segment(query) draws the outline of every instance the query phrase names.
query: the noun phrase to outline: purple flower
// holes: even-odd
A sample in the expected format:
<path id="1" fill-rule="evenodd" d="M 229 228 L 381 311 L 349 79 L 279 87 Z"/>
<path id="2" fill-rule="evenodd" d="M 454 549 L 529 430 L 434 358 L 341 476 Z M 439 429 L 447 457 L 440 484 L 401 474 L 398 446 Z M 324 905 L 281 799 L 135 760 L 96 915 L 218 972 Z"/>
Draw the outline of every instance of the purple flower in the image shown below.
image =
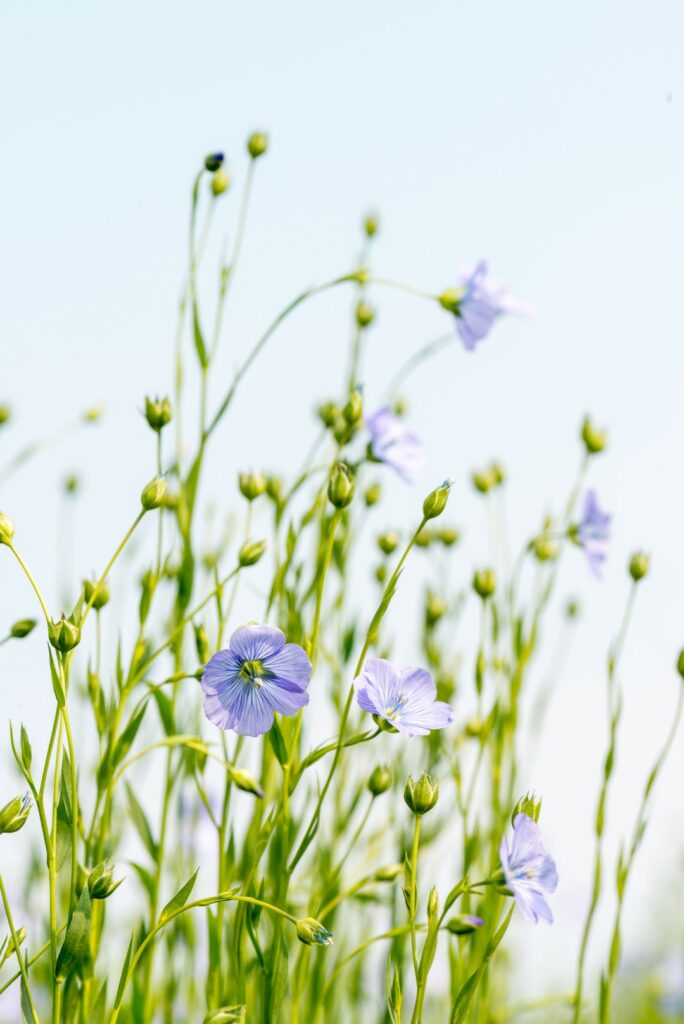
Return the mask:
<path id="1" fill-rule="evenodd" d="M 231 729 L 241 735 L 257 736 L 268 731 L 273 724 L 275 711 L 290 716 L 310 702 L 306 691 L 311 675 L 311 663 L 305 651 L 298 645 L 285 642 L 285 637 L 281 630 L 271 626 L 254 624 L 241 627 L 233 633 L 228 648 L 215 654 L 205 667 L 201 682 L 204 693 L 204 708 L 207 718 L 220 729 Z"/>
<path id="2" fill-rule="evenodd" d="M 545 851 L 537 823 L 526 814 L 517 814 L 513 821 L 513 837 L 510 849 L 504 836 L 500 848 L 500 859 L 506 885 L 512 892 L 519 910 L 525 919 L 535 923 L 541 918 L 552 924 L 553 916 L 545 897 L 547 893 L 555 892 L 558 882 L 558 873 L 553 858 Z"/>
<path id="3" fill-rule="evenodd" d="M 425 453 L 421 442 L 405 428 L 401 421 L 394 415 L 388 407 L 383 407 L 366 418 L 365 422 L 371 436 L 370 449 L 374 458 L 389 465 L 408 483 L 413 483 L 417 477 L 425 462 Z"/>
<path id="4" fill-rule="evenodd" d="M 442 303 L 457 316 L 457 330 L 467 350 L 473 350 L 479 342 L 487 336 L 497 318 L 502 314 L 528 315 L 531 311 L 529 306 L 514 299 L 504 285 L 488 276 L 486 261 L 481 260 L 474 269 L 463 270 L 460 274 L 460 287 L 451 293 L 444 293 L 450 298 Z"/>
<path id="5" fill-rule="evenodd" d="M 407 736 L 426 736 L 431 730 L 445 728 L 454 720 L 451 705 L 436 699 L 436 686 L 430 674 L 424 669 L 411 667 L 400 670 L 384 659 L 370 659 L 365 664 L 361 675 L 353 681 L 359 706 L 364 710 L 385 721 L 399 732 Z"/>
<path id="6" fill-rule="evenodd" d="M 609 532 L 611 516 L 600 509 L 594 490 L 588 490 L 585 495 L 580 523 L 571 528 L 570 535 L 573 540 L 583 547 L 591 570 L 595 576 L 600 577 L 602 567 L 607 555 L 606 549 L 609 538 Z"/>

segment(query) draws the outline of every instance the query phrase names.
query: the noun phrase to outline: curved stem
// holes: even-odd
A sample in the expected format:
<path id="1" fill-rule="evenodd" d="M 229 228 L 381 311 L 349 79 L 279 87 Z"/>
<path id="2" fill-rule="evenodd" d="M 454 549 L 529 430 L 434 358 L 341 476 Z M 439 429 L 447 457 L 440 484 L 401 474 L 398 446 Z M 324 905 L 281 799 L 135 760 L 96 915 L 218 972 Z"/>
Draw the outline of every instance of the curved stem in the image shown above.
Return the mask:
<path id="1" fill-rule="evenodd" d="M 6 546 L 8 546 L 21 567 L 37 597 L 47 624 L 49 628 L 51 620 L 45 601 L 39 588 L 33 576 L 25 563 L 12 543 Z"/>
<path id="2" fill-rule="evenodd" d="M 89 601 L 86 605 L 81 620 L 81 626 L 83 626 L 101 588 L 107 580 L 109 573 L 137 527 L 147 512 L 143 509 L 138 515 L 131 526 L 126 533 L 110 559 L 104 571 L 95 585 Z"/>

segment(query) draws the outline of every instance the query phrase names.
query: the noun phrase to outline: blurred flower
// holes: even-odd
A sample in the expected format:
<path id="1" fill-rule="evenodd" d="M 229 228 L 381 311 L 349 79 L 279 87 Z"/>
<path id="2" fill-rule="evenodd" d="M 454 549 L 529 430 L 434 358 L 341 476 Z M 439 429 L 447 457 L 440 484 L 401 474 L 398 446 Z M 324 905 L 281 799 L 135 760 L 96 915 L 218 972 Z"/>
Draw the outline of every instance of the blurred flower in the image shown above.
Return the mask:
<path id="1" fill-rule="evenodd" d="M 424 669 L 411 667 L 400 670 L 384 659 L 369 659 L 365 664 L 361 675 L 353 681 L 359 706 L 385 722 L 402 734 L 408 736 L 424 736 L 434 729 L 443 729 L 453 721 L 453 709 L 445 702 L 436 700 L 436 686 L 430 674 Z"/>
<path id="2" fill-rule="evenodd" d="M 558 882 L 558 874 L 554 860 L 544 849 L 538 824 L 526 814 L 518 814 L 513 821 L 513 837 L 510 848 L 504 836 L 500 849 L 500 859 L 506 885 L 512 892 L 519 910 L 524 918 L 536 924 L 541 917 L 552 924 L 553 916 L 545 897 L 547 893 L 555 892 Z"/>
<path id="3" fill-rule="evenodd" d="M 590 488 L 585 495 L 580 523 L 571 526 L 569 533 L 571 539 L 584 548 L 591 571 L 598 578 L 601 574 L 601 569 L 606 557 L 606 548 L 609 537 L 609 531 L 611 516 L 601 510 L 598 503 L 595 491 Z"/>
<path id="4" fill-rule="evenodd" d="M 268 731 L 273 723 L 275 710 L 284 715 L 291 715 L 310 702 L 306 691 L 311 675 L 311 663 L 304 650 L 298 645 L 285 642 L 285 637 L 280 629 L 266 625 L 253 624 L 242 627 L 233 633 L 228 648 L 215 654 L 206 665 L 201 681 L 204 697 L 204 708 L 207 718 L 220 729 L 231 729 L 241 735 L 257 736 Z"/>
<path id="5" fill-rule="evenodd" d="M 466 349 L 473 350 L 479 342 L 487 336 L 497 318 L 502 314 L 528 315 L 531 310 L 528 306 L 515 300 L 504 285 L 488 276 L 486 261 L 481 260 L 474 269 L 465 268 L 461 271 L 459 285 L 455 288 L 443 293 L 439 298 L 441 305 L 457 317 L 457 329 Z"/>
<path id="6" fill-rule="evenodd" d="M 366 418 L 365 422 L 371 436 L 370 449 L 374 458 L 390 466 L 408 483 L 413 483 L 417 477 L 425 462 L 425 453 L 422 443 L 408 431 L 388 407 L 384 407 Z"/>

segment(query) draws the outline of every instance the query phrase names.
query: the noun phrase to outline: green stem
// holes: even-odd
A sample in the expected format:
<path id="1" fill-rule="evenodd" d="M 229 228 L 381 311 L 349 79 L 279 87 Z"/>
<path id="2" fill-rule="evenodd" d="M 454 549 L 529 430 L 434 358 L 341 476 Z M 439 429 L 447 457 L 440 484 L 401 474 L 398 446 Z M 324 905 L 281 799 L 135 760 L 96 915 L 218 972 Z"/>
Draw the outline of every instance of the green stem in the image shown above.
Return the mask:
<path id="1" fill-rule="evenodd" d="M 417 887 L 421 815 L 415 815 L 411 860 L 411 878 L 410 907 L 409 911 L 411 932 L 411 947 L 414 970 L 417 985 L 419 981 L 419 964 L 417 952 L 416 927 Z"/>
<path id="2" fill-rule="evenodd" d="M 0 895 L 4 908 L 14 947 L 14 951 L 19 965 L 24 986 L 27 998 L 34 1018 L 35 1024 L 39 1024 L 39 1021 L 30 987 L 28 975 L 28 963 L 21 950 L 16 931 L 11 910 L 2 875 L 0 875 Z"/>

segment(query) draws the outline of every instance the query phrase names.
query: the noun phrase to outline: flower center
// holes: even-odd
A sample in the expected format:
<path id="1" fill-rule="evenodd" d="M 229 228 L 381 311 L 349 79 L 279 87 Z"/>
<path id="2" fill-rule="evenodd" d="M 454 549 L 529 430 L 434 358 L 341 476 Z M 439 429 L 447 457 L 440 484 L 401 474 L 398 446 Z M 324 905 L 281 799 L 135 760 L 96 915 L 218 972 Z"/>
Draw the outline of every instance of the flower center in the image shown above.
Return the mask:
<path id="1" fill-rule="evenodd" d="M 393 702 L 386 705 L 383 711 L 384 717 L 390 721 L 396 721 L 401 715 L 404 709 L 406 702 L 406 695 L 400 693 Z"/>
<path id="2" fill-rule="evenodd" d="M 252 661 L 244 661 L 240 669 L 240 677 L 257 688 L 263 687 L 263 679 L 268 674 L 262 662 L 258 660 Z"/>

